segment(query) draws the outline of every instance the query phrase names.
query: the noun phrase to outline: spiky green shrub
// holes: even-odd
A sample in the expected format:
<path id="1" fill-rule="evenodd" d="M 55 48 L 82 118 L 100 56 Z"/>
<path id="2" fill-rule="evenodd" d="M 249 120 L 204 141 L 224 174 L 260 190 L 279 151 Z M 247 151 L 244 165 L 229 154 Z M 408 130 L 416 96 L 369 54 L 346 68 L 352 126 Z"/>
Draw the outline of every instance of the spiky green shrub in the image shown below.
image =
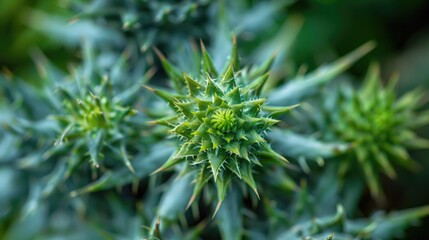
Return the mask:
<path id="1" fill-rule="evenodd" d="M 171 93 L 161 90 L 149 88 L 153 92 L 165 100 L 176 114 L 159 120 L 155 122 L 171 128 L 170 132 L 181 139 L 181 147 L 158 171 L 164 170 L 183 162 L 192 169 L 198 172 L 195 179 L 194 192 L 190 202 L 203 190 L 205 184 L 215 182 L 218 195 L 219 207 L 225 197 L 229 185 L 233 178 L 242 179 L 257 195 L 257 189 L 252 171 L 257 166 L 263 166 L 265 161 L 288 162 L 285 158 L 273 151 L 265 137 L 265 132 L 271 127 L 278 122 L 272 117 L 288 111 L 294 107 L 271 107 L 265 105 L 266 99 L 260 97 L 261 90 L 269 76 L 268 72 L 274 58 L 270 58 L 263 64 L 248 71 L 240 66 L 235 39 L 234 41 L 230 58 L 223 72 L 219 73 L 204 46 L 201 43 L 202 53 L 202 66 L 200 75 L 192 77 L 185 73 L 183 75 L 161 55 L 160 56 L 167 73 L 180 91 L 182 85 L 186 87 L 187 93 Z"/>
<path id="2" fill-rule="evenodd" d="M 83 64 L 71 68 L 71 74 L 63 73 L 41 57 L 37 58 L 42 80 L 40 86 L 33 86 L 13 76 L 1 76 L 2 90 L 0 96 L 1 108 L 5 114 L 1 117 L 0 148 L 3 153 L 1 177 L 6 181 L 13 179 L 16 185 L 13 190 L 6 188 L 7 197 L 2 198 L 2 207 L 5 211 L 1 218 L 0 237 L 6 239 L 28 239 L 38 236 L 42 238 L 62 235 L 67 231 L 75 232 L 69 238 L 77 238 L 109 236 L 125 236 L 131 232 L 140 234 L 141 221 L 133 210 L 135 201 L 126 191 L 114 190 L 96 194 L 82 195 L 86 186 L 101 179 L 103 185 L 96 188 L 92 185 L 91 190 L 119 187 L 134 182 L 137 187 L 140 179 L 161 165 L 156 163 L 167 152 L 153 155 L 151 151 L 157 142 L 155 134 L 149 134 L 147 119 L 141 111 L 145 104 L 139 104 L 141 99 L 138 91 L 143 83 L 150 77 L 151 71 L 145 74 L 144 64 L 130 71 L 126 66 L 128 56 L 124 54 L 106 65 L 99 61 L 93 49 L 88 44 L 85 48 Z M 97 233 L 99 225 L 110 226 Z M 20 231 L 27 225 L 34 226 L 26 231 Z M 96 203 L 104 200 L 108 201 L 105 206 Z M 58 223 L 54 220 L 58 218 L 66 220 Z M 19 149 L 19 151 L 8 151 L 8 149 Z M 127 221 L 131 225 L 123 225 Z"/>

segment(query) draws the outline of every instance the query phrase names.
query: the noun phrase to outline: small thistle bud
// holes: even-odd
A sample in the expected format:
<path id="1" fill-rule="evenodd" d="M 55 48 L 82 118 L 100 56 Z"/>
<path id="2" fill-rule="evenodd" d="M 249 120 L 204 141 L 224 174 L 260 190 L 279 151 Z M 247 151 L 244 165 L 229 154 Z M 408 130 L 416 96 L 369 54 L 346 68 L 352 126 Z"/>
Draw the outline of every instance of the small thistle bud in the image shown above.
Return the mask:
<path id="1" fill-rule="evenodd" d="M 412 167 L 413 163 L 406 149 L 408 147 L 429 147 L 429 141 L 418 137 L 414 134 L 413 130 L 429 123 L 429 113 L 420 113 L 415 110 L 421 103 L 423 94 L 418 91 L 413 91 L 397 99 L 394 91 L 395 79 L 391 80 L 385 88 L 381 84 L 378 66 L 374 65 L 369 70 L 367 77 L 361 89 L 356 91 L 349 88 L 342 88 L 336 100 L 337 105 L 332 104 L 326 111 L 326 126 L 333 126 L 324 130 L 326 140 L 333 140 L 345 142 L 351 145 L 348 157 L 346 155 L 339 163 L 339 171 L 342 176 L 350 171 L 354 171 L 355 167 L 360 168 L 366 180 L 372 195 L 377 197 L 382 194 L 379 182 L 379 171 L 391 178 L 397 177 L 393 166 L 395 162 L 405 167 Z M 330 92 L 330 96 L 335 96 Z"/>
<path id="2" fill-rule="evenodd" d="M 176 87 L 181 86 L 187 89 L 187 94 L 175 94 L 160 90 L 148 88 L 168 103 L 177 115 L 158 120 L 157 122 L 171 128 L 171 133 L 182 139 L 181 147 L 158 171 L 167 169 L 177 164 L 185 162 L 198 172 L 195 182 L 194 193 L 191 199 L 191 203 L 207 183 L 215 183 L 218 193 L 219 207 L 225 196 L 226 190 L 231 181 L 235 177 L 242 180 L 257 194 L 257 187 L 253 176 L 254 166 L 263 164 L 264 160 L 287 161 L 282 156 L 276 153 L 265 139 L 265 132 L 278 121 L 270 118 L 271 110 L 280 111 L 276 108 L 264 108 L 266 99 L 259 96 L 261 88 L 268 77 L 269 66 L 264 65 L 248 73 L 244 69 L 240 69 L 235 41 L 234 41 L 232 53 L 225 71 L 220 74 L 214 66 L 210 56 L 202 44 L 202 74 L 197 79 L 186 74 L 180 75 L 175 67 L 159 53 L 162 59 L 167 75 L 171 77 Z M 272 59 L 268 59 L 268 63 L 272 64 Z"/>
<path id="3" fill-rule="evenodd" d="M 125 65 L 127 61 L 127 54 L 122 54 L 116 63 L 112 63 L 112 71 L 107 70 L 95 64 L 93 48 L 88 42 L 84 50 L 88 53 L 83 60 L 92 68 L 85 69 L 87 75 L 83 74 L 83 70 L 75 68 L 67 79 L 72 79 L 72 81 L 58 82 L 58 89 L 57 102 L 62 103 L 62 107 L 53 116 L 61 129 L 55 145 L 63 145 L 72 149 L 82 157 L 89 155 L 89 159 L 93 166 L 112 169 L 121 164 L 125 165 L 134 174 L 130 158 L 127 153 L 128 149 L 135 149 L 135 139 L 140 137 L 139 131 L 144 128 L 136 119 L 145 117 L 141 115 L 135 116 L 138 112 L 130 106 L 137 100 L 137 91 L 140 87 L 141 82 L 136 81 L 131 83 L 122 80 L 127 78 Z M 116 74 L 125 75 L 119 82 Z"/>

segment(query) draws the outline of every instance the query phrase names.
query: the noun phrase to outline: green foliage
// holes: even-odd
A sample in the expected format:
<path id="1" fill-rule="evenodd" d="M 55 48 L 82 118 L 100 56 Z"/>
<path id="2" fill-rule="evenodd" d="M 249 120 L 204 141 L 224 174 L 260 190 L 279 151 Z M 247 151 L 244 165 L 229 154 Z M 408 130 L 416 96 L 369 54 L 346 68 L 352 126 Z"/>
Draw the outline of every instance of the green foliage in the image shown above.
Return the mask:
<path id="1" fill-rule="evenodd" d="M 91 191 L 103 188 L 113 188 L 137 181 L 161 165 L 162 154 L 152 154 L 146 144 L 155 143 L 156 134 L 147 135 L 146 116 L 132 109 L 141 100 L 138 91 L 151 75 L 150 71 L 144 75 L 144 64 L 130 72 L 126 67 L 127 55 L 122 55 L 109 65 L 101 65 L 90 45 L 86 45 L 83 64 L 71 70 L 71 74 L 66 74 L 54 67 L 41 56 L 37 58 L 38 68 L 43 80 L 40 86 L 33 86 L 11 76 L 2 76 L 1 107 L 6 114 L 1 118 L 1 131 L 2 171 L 1 176 L 6 182 L 12 180 L 16 182 L 5 189 L 8 194 L 1 202 L 2 206 L 6 211 L 1 220 L 0 237 L 6 239 L 28 239 L 37 236 L 46 238 L 64 234 L 64 229 L 76 230 L 76 235 L 70 235 L 70 239 L 93 236 L 96 240 L 102 236 L 128 235 L 132 228 L 140 236 L 140 220 L 124 200 L 121 191 L 112 191 L 95 195 L 79 195 L 87 191 L 77 189 L 91 184 L 95 180 L 104 182 L 96 187 L 92 186 Z M 20 230 L 27 225 L 33 225 L 32 229 L 24 233 Z M 68 215 L 66 222 L 56 223 L 55 218 L 63 218 Z M 98 225 L 109 225 L 110 229 L 99 229 Z M 105 200 L 106 204 L 96 204 Z M 124 226 L 125 221 L 131 225 Z M 121 222 L 120 218 L 127 219 Z"/>
<path id="2" fill-rule="evenodd" d="M 332 63 L 320 67 L 314 71 L 306 74 L 296 76 L 296 77 L 277 87 L 270 92 L 271 98 L 270 103 L 274 105 L 291 104 L 295 104 L 309 96 L 310 96 L 316 93 L 320 86 L 329 82 L 347 69 L 355 62 L 370 51 L 375 47 L 373 42 L 368 42 L 352 52 Z"/>
<path id="3" fill-rule="evenodd" d="M 377 65 L 372 65 L 361 87 L 357 87 L 344 72 L 374 48 L 372 40 L 344 56 L 319 67 L 296 66 L 296 59 L 290 59 L 293 43 L 303 22 L 301 16 L 289 15 L 291 1 L 269 0 L 208 1 L 80 0 L 61 2 L 62 12 L 46 14 L 44 8 L 28 10 L 30 31 L 40 31 L 68 49 L 82 51 L 71 59 L 67 52 L 58 54 L 71 62 L 66 73 L 60 61 L 48 62 L 37 49 L 32 53 L 39 75 L 25 81 L 5 68 L 0 77 L 0 234 L 0 239 L 240 239 L 335 240 L 404 238 L 405 229 L 429 214 L 428 206 L 402 210 L 387 199 L 381 199 L 385 184 L 379 180 L 384 175 L 400 178 L 402 173 L 394 165 L 415 169 L 418 161 L 411 160 L 411 148 L 428 148 L 429 141 L 417 136 L 417 129 L 429 125 L 429 112 L 422 110 L 426 96 L 422 90 L 410 91 L 397 98 L 396 91 L 403 92 L 394 79 L 383 87 Z M 325 60 L 337 54 L 321 46 L 313 53 L 315 58 Z M 7 0 L 0 11 L 0 28 L 8 10 L 20 5 Z M 316 43 L 327 40 L 321 28 L 312 38 Z M 150 78 L 152 87 L 145 87 L 155 94 L 142 89 Z M 374 198 L 366 198 L 366 184 Z M 201 39 L 201 50 L 196 45 L 194 39 Z M 11 49 L 12 57 L 23 58 Z M 153 59 L 155 51 L 160 61 Z"/>

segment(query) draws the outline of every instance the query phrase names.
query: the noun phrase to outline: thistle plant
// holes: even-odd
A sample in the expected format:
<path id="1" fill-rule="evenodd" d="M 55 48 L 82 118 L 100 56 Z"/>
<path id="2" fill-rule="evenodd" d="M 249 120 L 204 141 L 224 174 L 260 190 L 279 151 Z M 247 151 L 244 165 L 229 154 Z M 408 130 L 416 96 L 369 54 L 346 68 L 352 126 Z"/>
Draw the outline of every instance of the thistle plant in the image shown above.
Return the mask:
<path id="1" fill-rule="evenodd" d="M 103 222 L 110 230 L 104 234 L 124 234 L 129 228 L 118 223 L 106 216 L 102 217 L 95 212 L 103 212 L 115 219 L 125 218 L 130 219 L 136 216 L 134 212 L 128 211 L 121 192 L 114 190 L 88 196 L 82 196 L 76 190 L 91 183 L 102 175 L 119 176 L 120 180 L 109 182 L 104 179 L 105 189 L 124 185 L 144 177 L 143 169 L 154 164 L 142 156 L 151 155 L 146 143 L 156 143 L 155 136 L 146 136 L 145 115 L 135 110 L 144 106 L 140 101 L 139 88 L 150 76 L 152 71 L 144 72 L 145 68 L 143 64 L 131 70 L 126 67 L 128 57 L 126 53 L 116 57 L 103 56 L 104 60 L 112 60 L 100 62 L 98 56 L 90 45 L 84 45 L 83 63 L 71 68 L 71 73 L 65 73 L 52 65 L 41 56 L 37 54 L 36 61 L 42 79 L 39 86 L 33 86 L 12 76 L 0 77 L 2 89 L 0 96 L 1 107 L 6 114 L 0 119 L 1 149 L 20 149 L 3 155 L 1 177 L 13 178 L 16 184 L 14 189 L 5 200 L 6 205 L 1 204 L 7 209 L 1 219 L 0 235 L 2 239 L 28 239 L 37 236 L 44 238 L 54 234 L 58 227 L 54 220 L 56 215 L 67 215 L 69 222 L 65 223 L 70 230 L 76 228 L 77 235 L 82 234 L 97 235 L 95 228 L 88 225 Z M 106 207 L 83 207 L 99 201 L 107 201 Z M 26 224 L 35 226 L 32 231 L 19 231 Z M 9 202 L 8 198 L 18 198 Z"/>
<path id="2" fill-rule="evenodd" d="M 358 90 L 353 90 L 350 85 L 344 84 L 336 94 L 331 94 L 326 99 L 323 115 L 313 114 L 316 123 L 324 140 L 342 142 L 349 144 L 349 151 L 337 158 L 339 166 L 338 170 L 341 178 L 357 167 L 365 178 L 371 193 L 375 197 L 382 195 L 379 180 L 381 172 L 391 178 L 396 178 L 395 164 L 411 169 L 415 165 L 408 153 L 407 148 L 429 148 L 429 141 L 418 137 L 413 130 L 429 123 L 429 113 L 419 111 L 419 107 L 423 105 L 423 93 L 418 90 L 409 92 L 397 99 L 395 92 L 395 79 L 390 80 L 386 87 L 382 86 L 378 67 L 374 64 L 370 69 L 362 87 Z"/>
<path id="3" fill-rule="evenodd" d="M 139 87 L 148 77 L 151 73 L 142 76 L 133 83 L 124 81 L 117 75 L 124 71 L 127 58 L 126 52 L 114 62 L 109 70 L 98 64 L 94 50 L 88 43 L 84 49 L 85 59 L 81 69 L 72 68 L 70 75 L 56 76 L 60 79 L 53 79 L 55 76 L 46 74 L 46 66 L 39 64 L 39 68 L 45 79 L 46 83 L 43 87 L 45 92 L 55 90 L 57 94 L 44 99 L 46 105 L 51 106 L 51 111 L 46 119 L 53 122 L 59 133 L 56 140 L 50 150 L 50 155 L 65 147 L 82 157 L 87 156 L 94 167 L 114 168 L 118 165 L 114 159 L 120 159 L 130 171 L 134 173 L 128 154 L 128 150 L 134 153 L 141 150 L 138 143 L 135 139 L 139 139 L 141 133 L 136 129 L 143 129 L 138 119 L 144 119 L 143 115 L 137 111 L 134 107 L 139 98 L 137 94 Z M 134 146 L 128 143 L 132 140 L 135 141 Z M 144 71 L 141 67 L 134 71 Z M 104 159 L 104 165 L 100 162 Z M 39 63 L 43 61 L 40 58 Z"/>
<path id="4" fill-rule="evenodd" d="M 163 55 L 159 53 L 162 62 L 167 73 L 173 81 L 179 92 L 175 93 L 149 88 L 152 91 L 167 102 L 175 114 L 158 120 L 154 122 L 171 128 L 170 133 L 179 138 L 182 146 L 157 172 L 165 170 L 175 165 L 182 163 L 193 170 L 198 172 L 195 178 L 195 187 L 190 203 L 197 197 L 207 183 L 215 182 L 218 195 L 218 209 L 224 199 L 229 185 L 233 178 L 241 179 L 257 194 L 257 187 L 253 176 L 256 166 L 261 166 L 269 162 L 286 163 L 286 159 L 272 149 L 265 138 L 265 133 L 278 121 L 272 118 L 287 111 L 296 106 L 278 107 L 271 107 L 264 104 L 267 99 L 259 97 L 261 90 L 269 76 L 269 69 L 274 59 L 274 56 L 258 67 L 248 70 L 240 67 L 236 43 L 234 38 L 231 54 L 224 71 L 220 73 L 214 66 L 210 56 L 202 43 L 202 61 L 201 74 L 197 76 L 190 76 L 185 73 L 181 74 Z M 183 93 L 180 86 L 186 86 L 187 93 Z"/>
<path id="5" fill-rule="evenodd" d="M 72 143 L 74 149 L 86 149 L 90 156 L 90 160 L 94 166 L 98 168 L 103 157 L 102 153 L 109 148 L 114 150 L 127 166 L 131 172 L 134 172 L 126 151 L 127 141 L 124 137 L 126 135 L 131 137 L 135 124 L 132 119 L 133 115 L 137 114 L 136 110 L 129 106 L 123 106 L 119 99 L 115 99 L 108 90 L 109 80 L 108 76 L 98 76 L 99 85 L 91 83 L 82 87 L 80 94 L 76 93 L 64 88 L 60 88 L 61 94 L 64 98 L 63 104 L 65 112 L 61 114 L 52 117 L 58 121 L 63 130 L 55 145 L 69 144 Z M 82 98 L 78 98 L 79 94 Z"/>

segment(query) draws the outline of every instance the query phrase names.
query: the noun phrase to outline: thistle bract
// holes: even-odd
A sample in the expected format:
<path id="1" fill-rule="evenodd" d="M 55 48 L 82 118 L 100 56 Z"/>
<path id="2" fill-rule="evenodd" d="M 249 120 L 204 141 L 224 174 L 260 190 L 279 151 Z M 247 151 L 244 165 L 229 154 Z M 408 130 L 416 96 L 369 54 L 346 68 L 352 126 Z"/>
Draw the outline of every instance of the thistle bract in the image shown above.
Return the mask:
<path id="1" fill-rule="evenodd" d="M 187 93 L 175 94 L 164 91 L 148 88 L 169 103 L 176 114 L 156 121 L 171 128 L 170 132 L 181 139 L 181 147 L 158 171 L 166 169 L 180 163 L 185 162 L 198 172 L 195 182 L 194 192 L 191 203 L 201 191 L 205 184 L 213 180 L 217 187 L 219 203 L 224 199 L 228 185 L 234 176 L 241 179 L 257 193 L 257 187 L 253 175 L 254 166 L 263 164 L 265 160 L 273 160 L 285 163 L 286 159 L 272 150 L 265 138 L 265 132 L 279 120 L 272 119 L 272 115 L 288 111 L 292 107 L 268 107 L 263 105 L 267 99 L 260 97 L 260 92 L 268 77 L 268 71 L 275 56 L 259 66 L 249 71 L 239 68 L 239 64 L 236 45 L 234 40 L 231 56 L 225 71 L 219 74 L 202 43 L 202 67 L 200 76 L 192 77 L 185 73 L 183 75 L 160 54 L 159 55 L 167 73 L 174 82 L 176 89 L 181 90 L 181 86 L 186 86 Z"/>

